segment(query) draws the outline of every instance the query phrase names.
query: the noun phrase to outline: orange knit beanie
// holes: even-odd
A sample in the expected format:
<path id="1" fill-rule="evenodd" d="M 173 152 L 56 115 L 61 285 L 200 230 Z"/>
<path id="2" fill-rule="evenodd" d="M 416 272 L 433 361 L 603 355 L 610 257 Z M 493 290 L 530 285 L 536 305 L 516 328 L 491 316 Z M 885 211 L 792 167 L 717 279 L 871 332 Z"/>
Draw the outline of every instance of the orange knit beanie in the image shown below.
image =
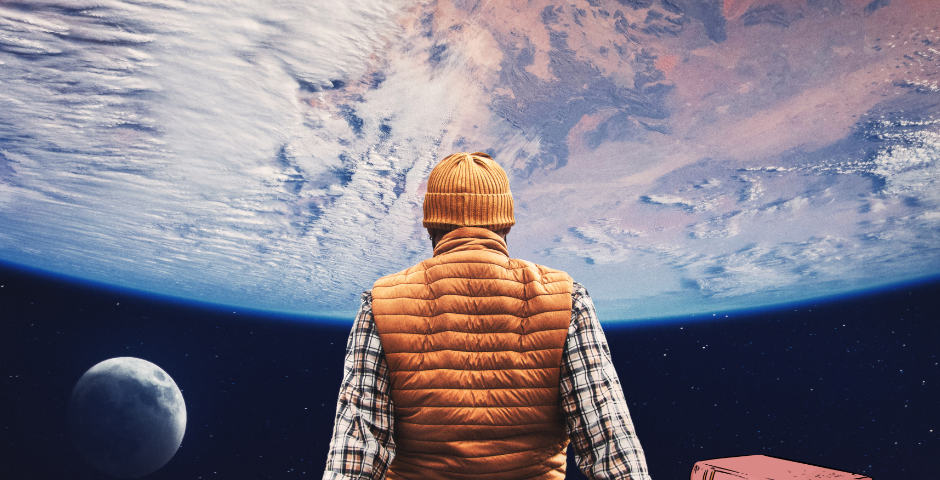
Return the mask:
<path id="1" fill-rule="evenodd" d="M 427 228 L 433 228 L 446 230 L 466 226 L 484 227 L 495 231 L 514 225 L 513 200 L 506 173 L 488 154 L 480 152 L 470 153 L 461 152 L 446 157 L 432 171 L 428 180 L 424 204 L 424 218 L 423 225 Z"/>

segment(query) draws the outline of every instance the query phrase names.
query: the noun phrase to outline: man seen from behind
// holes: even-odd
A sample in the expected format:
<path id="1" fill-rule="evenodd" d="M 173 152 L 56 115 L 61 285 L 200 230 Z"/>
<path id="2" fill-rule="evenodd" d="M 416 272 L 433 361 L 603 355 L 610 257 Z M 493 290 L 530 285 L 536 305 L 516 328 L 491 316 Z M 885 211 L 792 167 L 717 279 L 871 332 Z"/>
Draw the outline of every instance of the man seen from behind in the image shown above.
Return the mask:
<path id="1" fill-rule="evenodd" d="M 442 160 L 429 175 L 424 205 L 424 222 L 432 241 L 433 257 L 403 271 L 381 278 L 365 293 L 347 345 L 344 372 L 324 479 L 564 479 L 567 447 L 570 440 L 580 470 L 590 478 L 649 480 L 644 454 L 636 435 L 602 329 L 587 291 L 564 272 L 509 257 L 505 238 L 514 224 L 513 201 L 506 173 L 487 153 L 457 153 Z"/>

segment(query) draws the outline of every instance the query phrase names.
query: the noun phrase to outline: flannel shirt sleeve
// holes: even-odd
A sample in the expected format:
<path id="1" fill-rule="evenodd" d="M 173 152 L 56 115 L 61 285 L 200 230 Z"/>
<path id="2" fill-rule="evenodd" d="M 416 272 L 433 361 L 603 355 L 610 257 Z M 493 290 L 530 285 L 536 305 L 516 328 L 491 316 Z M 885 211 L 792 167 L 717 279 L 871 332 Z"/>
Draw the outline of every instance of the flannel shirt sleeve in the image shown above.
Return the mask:
<path id="1" fill-rule="evenodd" d="M 332 438 L 323 480 L 356 479 L 384 479 L 395 452 L 393 436 L 393 407 L 389 392 L 389 372 L 378 334 L 373 320 L 371 291 L 362 294 L 362 302 L 347 343 L 344 367 L 344 376 L 339 395 Z"/>
<path id="2" fill-rule="evenodd" d="M 612 362 L 607 342 L 596 315 L 593 303 L 584 287 L 575 282 L 572 291 L 572 316 L 560 372 L 561 405 L 566 419 L 568 432 L 580 470 L 590 479 L 616 479 L 649 480 L 645 457 L 634 428 L 620 382 Z"/>

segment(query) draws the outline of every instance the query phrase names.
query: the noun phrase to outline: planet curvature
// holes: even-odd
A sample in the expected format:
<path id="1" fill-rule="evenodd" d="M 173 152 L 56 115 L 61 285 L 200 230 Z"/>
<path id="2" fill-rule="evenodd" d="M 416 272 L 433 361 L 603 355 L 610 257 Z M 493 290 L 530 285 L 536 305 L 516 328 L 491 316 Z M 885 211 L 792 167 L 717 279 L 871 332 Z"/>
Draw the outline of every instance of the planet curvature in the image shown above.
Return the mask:
<path id="1" fill-rule="evenodd" d="M 147 2 L 11 0 L 0 3 L 0 261 L 102 283 L 234 307 L 351 319 L 361 293 L 379 277 L 398 271 L 432 255 L 421 221 L 425 179 L 438 160 L 455 151 L 487 151 L 509 172 L 517 223 L 508 238 L 510 255 L 567 271 L 588 288 L 602 318 L 609 320 L 653 318 L 762 307 L 918 281 L 940 274 L 940 15 L 935 0 L 592 0 L 472 1 L 378 0 L 286 2 L 156 0 Z"/>
<path id="2" fill-rule="evenodd" d="M 163 369 L 148 361 L 131 357 L 118 357 L 103 361 L 90 368 L 78 381 L 71 394 L 68 408 L 70 432 L 76 449 L 89 464 L 102 473 L 119 478 L 135 478 L 149 474 L 163 467 L 176 453 L 184 435 L 187 417 L 184 401 L 180 390 L 174 381 Z"/>

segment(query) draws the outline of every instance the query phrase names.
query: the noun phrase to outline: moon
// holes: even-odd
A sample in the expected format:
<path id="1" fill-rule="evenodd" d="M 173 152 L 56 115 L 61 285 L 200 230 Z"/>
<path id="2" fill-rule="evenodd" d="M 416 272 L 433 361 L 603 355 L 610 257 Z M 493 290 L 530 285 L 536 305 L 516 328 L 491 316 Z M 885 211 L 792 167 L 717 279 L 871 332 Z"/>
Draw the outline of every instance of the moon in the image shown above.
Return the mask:
<path id="1" fill-rule="evenodd" d="M 75 447 L 82 457 L 96 469 L 108 475 L 123 478 L 137 478 L 151 473 L 162 467 L 174 456 L 183 438 L 187 418 L 185 404 L 180 390 L 172 378 L 160 367 L 148 361 L 131 357 L 118 357 L 103 361 L 90 368 L 78 381 L 72 392 L 68 407 L 69 427 Z"/>

